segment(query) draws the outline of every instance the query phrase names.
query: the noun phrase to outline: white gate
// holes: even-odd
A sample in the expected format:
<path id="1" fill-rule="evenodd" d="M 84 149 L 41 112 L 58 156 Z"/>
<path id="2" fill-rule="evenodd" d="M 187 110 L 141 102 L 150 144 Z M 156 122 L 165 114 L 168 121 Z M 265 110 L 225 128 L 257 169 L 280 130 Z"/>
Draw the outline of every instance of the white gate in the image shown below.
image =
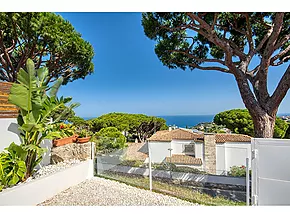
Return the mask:
<path id="1" fill-rule="evenodd" d="M 290 139 L 269 139 L 253 138 L 252 141 L 252 180 L 252 205 L 290 205 Z"/>

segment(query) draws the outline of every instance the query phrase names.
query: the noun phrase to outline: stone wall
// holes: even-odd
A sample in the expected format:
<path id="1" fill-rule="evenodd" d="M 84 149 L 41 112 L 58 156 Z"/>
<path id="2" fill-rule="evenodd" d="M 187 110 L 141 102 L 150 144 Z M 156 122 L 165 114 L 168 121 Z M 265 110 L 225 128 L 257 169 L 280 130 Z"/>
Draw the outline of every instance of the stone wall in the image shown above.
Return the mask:
<path id="1" fill-rule="evenodd" d="M 212 174 L 216 174 L 216 149 L 215 134 L 205 133 L 204 136 L 204 151 L 205 159 L 204 157 L 205 163 L 205 171 Z"/>
<path id="2" fill-rule="evenodd" d="M 67 160 L 77 159 L 78 160 L 84 160 L 91 159 L 92 156 L 91 151 L 92 150 L 91 147 L 92 147 L 91 142 L 87 142 L 89 143 L 84 143 L 80 144 L 76 143 L 69 144 L 57 147 L 53 147 L 51 150 L 51 163 L 54 164 Z"/>

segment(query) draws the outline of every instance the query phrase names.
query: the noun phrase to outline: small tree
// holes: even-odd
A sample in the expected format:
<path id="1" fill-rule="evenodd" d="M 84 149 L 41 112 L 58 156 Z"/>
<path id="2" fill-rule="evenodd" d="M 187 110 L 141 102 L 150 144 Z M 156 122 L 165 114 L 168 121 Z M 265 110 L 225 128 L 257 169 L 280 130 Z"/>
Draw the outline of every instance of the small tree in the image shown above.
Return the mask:
<path id="1" fill-rule="evenodd" d="M 151 121 L 143 121 L 139 126 L 137 130 L 138 137 L 140 142 L 144 142 L 147 138 L 151 136 L 157 131 L 161 129 L 165 123 L 161 121 L 164 119 L 160 120 L 156 119 L 152 119 Z"/>
<path id="2" fill-rule="evenodd" d="M 29 13 L 0 13 L 0 80 L 11 82 L 16 82 L 18 73 L 20 69 L 25 67 L 26 60 L 29 58 L 34 61 L 36 69 L 44 66 L 48 68 L 49 74 L 43 79 L 46 85 L 50 82 L 57 80 L 59 77 L 63 77 L 63 84 L 73 81 L 80 78 L 84 79 L 85 77 L 93 72 L 94 68 L 92 60 L 94 54 L 93 49 L 90 43 L 84 40 L 81 36 L 68 21 L 64 20 L 61 16 L 54 13 L 41 12 Z"/>
<path id="3" fill-rule="evenodd" d="M 229 74 L 234 76 L 236 81 L 243 101 L 254 121 L 254 129 L 256 137 L 266 138 L 273 137 L 276 114 L 279 106 L 286 94 L 290 86 L 290 66 L 288 65 L 285 72 L 272 95 L 268 91 L 267 81 L 269 68 L 279 66 L 285 64 L 290 58 L 290 13 L 207 13 L 188 12 L 184 13 L 143 13 L 142 18 L 142 23 L 146 36 L 151 39 L 157 41 L 155 51 L 158 57 L 164 65 L 170 68 L 177 68 L 194 70 L 195 69 L 217 71 Z M 250 67 L 254 60 L 258 60 L 258 64 L 254 67 Z"/>

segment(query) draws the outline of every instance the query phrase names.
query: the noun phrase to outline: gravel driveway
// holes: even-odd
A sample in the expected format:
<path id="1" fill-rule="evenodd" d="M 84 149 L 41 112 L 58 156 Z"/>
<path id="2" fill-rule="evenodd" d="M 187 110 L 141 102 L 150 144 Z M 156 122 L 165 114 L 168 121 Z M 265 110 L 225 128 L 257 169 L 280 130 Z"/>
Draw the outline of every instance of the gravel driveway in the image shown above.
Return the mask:
<path id="1" fill-rule="evenodd" d="M 40 204 L 40 206 L 75 206 L 79 205 L 90 206 L 155 206 L 194 206 L 198 205 L 189 202 L 178 199 L 174 197 L 152 192 L 134 187 L 126 185 L 126 184 L 97 177 L 87 180 L 60 193 Z"/>

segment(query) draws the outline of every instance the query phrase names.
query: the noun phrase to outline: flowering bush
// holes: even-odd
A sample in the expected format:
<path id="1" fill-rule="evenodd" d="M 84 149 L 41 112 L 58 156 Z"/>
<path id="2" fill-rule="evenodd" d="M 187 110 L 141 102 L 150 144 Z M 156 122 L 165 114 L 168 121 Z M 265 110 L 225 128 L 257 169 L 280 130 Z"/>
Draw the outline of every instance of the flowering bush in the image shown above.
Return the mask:
<path id="1" fill-rule="evenodd" d="M 230 168 L 229 176 L 230 174 L 230 176 L 241 177 L 246 177 L 246 168 L 243 164 L 242 166 L 234 166 Z"/>

